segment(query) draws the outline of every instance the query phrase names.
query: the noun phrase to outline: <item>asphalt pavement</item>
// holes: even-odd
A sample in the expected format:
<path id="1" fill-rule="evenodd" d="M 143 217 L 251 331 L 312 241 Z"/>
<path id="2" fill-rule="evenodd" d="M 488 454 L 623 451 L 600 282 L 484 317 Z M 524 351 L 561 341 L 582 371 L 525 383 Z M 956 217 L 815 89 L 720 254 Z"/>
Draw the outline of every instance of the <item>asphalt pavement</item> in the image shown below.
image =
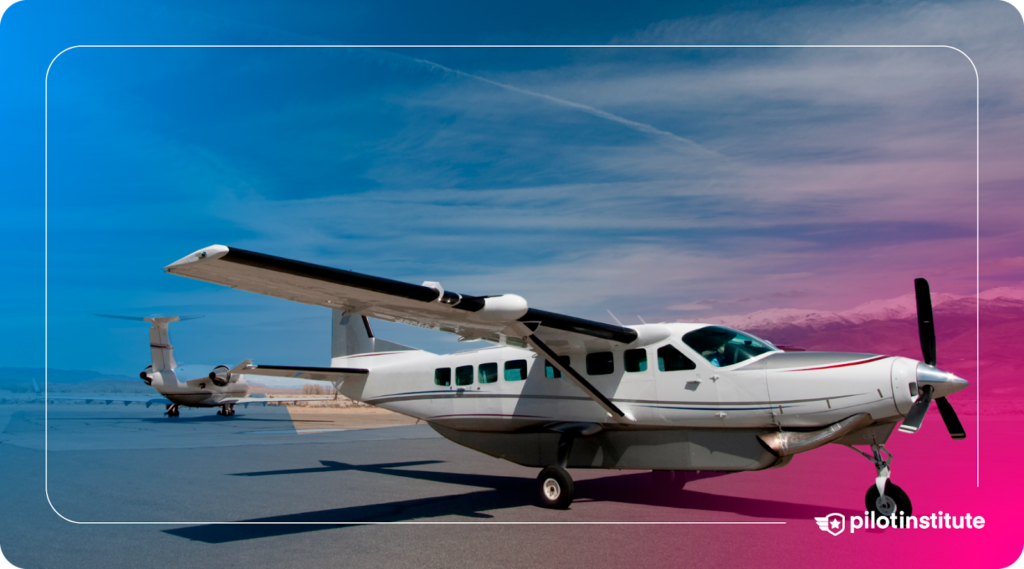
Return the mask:
<path id="1" fill-rule="evenodd" d="M 853 490 L 827 482 L 828 460 L 804 465 L 799 488 L 786 481 L 787 468 L 698 480 L 675 492 L 656 493 L 648 472 L 573 470 L 577 500 L 568 511 L 545 510 L 534 505 L 536 469 L 518 466 L 450 443 L 425 425 L 343 430 L 303 423 L 299 432 L 283 407 L 253 407 L 223 418 L 211 410 L 183 410 L 180 418 L 165 418 L 162 408 L 137 405 L 49 405 L 0 405 L 0 546 L 6 558 L 17 567 L 526 567 L 709 566 L 743 563 L 763 565 L 805 540 L 822 540 L 812 518 L 834 511 L 856 514 L 872 468 L 844 449 L 837 450 L 845 463 L 865 470 L 862 482 Z M 804 556 L 808 564 L 828 562 L 828 548 Z M 679 525 L 654 525 L 650 522 L 684 522 Z"/>

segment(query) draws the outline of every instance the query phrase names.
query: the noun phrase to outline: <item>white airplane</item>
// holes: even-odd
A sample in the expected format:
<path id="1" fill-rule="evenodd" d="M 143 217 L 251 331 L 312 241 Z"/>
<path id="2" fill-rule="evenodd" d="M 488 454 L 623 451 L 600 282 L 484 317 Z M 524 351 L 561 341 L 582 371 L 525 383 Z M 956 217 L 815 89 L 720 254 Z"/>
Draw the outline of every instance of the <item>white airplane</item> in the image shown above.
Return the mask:
<path id="1" fill-rule="evenodd" d="M 446 291 L 436 281 L 415 285 L 214 244 L 166 266 L 168 273 L 298 302 L 332 308 L 333 325 L 331 367 L 297 367 L 242 364 L 229 372 L 332 381 L 343 395 L 426 421 L 436 432 L 461 445 L 523 465 L 542 468 L 537 485 L 540 502 L 546 507 L 568 508 L 575 489 L 566 468 L 649 469 L 664 487 L 682 488 L 687 471 L 737 472 L 785 466 L 795 455 L 832 443 L 847 445 L 874 463 L 878 475 L 866 494 L 865 506 L 880 515 L 913 512 L 907 493 L 889 481 L 892 456 L 883 446 L 902 419 L 901 431 L 915 433 L 934 399 L 953 439 L 963 439 L 966 434 L 946 396 L 966 388 L 968 382 L 935 367 L 935 341 L 928 282 L 916 280 L 919 325 L 924 361 L 862 353 L 783 352 L 765 340 L 721 326 L 686 323 L 611 325 L 534 309 L 520 295 L 468 296 Z M 489 340 L 495 347 L 440 356 L 374 338 L 366 316 L 454 333 L 464 340 Z M 870 455 L 853 445 L 870 446 Z"/>
<path id="2" fill-rule="evenodd" d="M 205 408 L 219 407 L 218 415 L 233 416 L 237 405 L 280 403 L 302 401 L 321 401 L 331 399 L 323 397 L 281 398 L 249 397 L 249 387 L 241 370 L 252 362 L 247 360 L 233 370 L 220 364 L 210 371 L 210 366 L 194 364 L 188 365 L 178 365 L 175 360 L 169 334 L 168 326 L 172 322 L 201 318 L 202 315 L 158 317 L 139 317 L 96 314 L 100 317 L 149 322 L 151 326 L 149 333 L 152 363 L 139 374 L 142 380 L 161 394 L 156 398 L 137 396 L 46 396 L 46 400 L 69 400 L 116 402 L 121 402 L 126 405 L 137 402 L 145 404 L 147 408 L 152 404 L 166 404 L 166 416 L 177 417 L 180 413 L 180 407 Z M 198 378 L 180 381 L 190 376 Z"/>

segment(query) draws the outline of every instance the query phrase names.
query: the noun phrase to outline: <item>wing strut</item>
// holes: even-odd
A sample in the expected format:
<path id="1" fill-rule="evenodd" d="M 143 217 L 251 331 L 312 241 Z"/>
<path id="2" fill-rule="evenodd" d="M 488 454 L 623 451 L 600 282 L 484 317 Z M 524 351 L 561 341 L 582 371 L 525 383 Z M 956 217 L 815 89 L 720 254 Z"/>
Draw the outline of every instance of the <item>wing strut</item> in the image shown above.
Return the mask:
<path id="1" fill-rule="evenodd" d="M 569 365 L 560 362 L 557 355 L 534 334 L 525 337 L 526 342 L 537 351 L 545 356 L 548 361 L 570 379 L 604 409 L 615 417 L 623 417 L 634 420 L 620 409 L 585 379 Z"/>

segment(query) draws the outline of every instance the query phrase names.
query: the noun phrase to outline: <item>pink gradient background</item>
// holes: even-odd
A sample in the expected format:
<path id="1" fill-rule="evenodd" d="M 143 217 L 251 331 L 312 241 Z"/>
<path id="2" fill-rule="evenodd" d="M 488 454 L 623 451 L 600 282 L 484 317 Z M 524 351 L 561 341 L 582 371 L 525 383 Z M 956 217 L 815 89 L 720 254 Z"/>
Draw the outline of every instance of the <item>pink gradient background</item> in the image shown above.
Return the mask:
<path id="1" fill-rule="evenodd" d="M 716 564 L 748 560 L 756 565 L 862 567 L 869 563 L 911 567 L 1006 567 L 1020 557 L 1024 541 L 1021 530 L 1019 477 L 1024 462 L 1017 451 L 1024 426 L 1024 404 L 1016 375 L 1012 373 L 1016 339 L 1024 335 L 1024 318 L 1000 323 L 981 318 L 981 377 L 975 370 L 975 338 L 973 322 L 943 322 L 942 313 L 937 311 L 939 366 L 971 381 L 969 389 L 949 397 L 968 433 L 967 440 L 952 441 L 934 404 L 917 435 L 895 432 L 886 446 L 894 455 L 892 480 L 911 496 L 915 516 L 941 512 L 985 517 L 985 527 L 980 530 L 861 530 L 849 535 L 849 516 L 865 514 L 859 506 L 876 473 L 871 463 L 837 444 L 798 456 L 785 468 L 700 480 L 687 484 L 681 503 L 690 508 L 708 508 L 703 520 L 785 519 L 786 526 L 746 527 L 699 532 L 716 544 L 708 549 Z M 914 335 L 901 347 L 878 345 L 889 340 L 883 330 L 864 335 L 825 333 L 812 349 L 858 350 L 920 358 Z M 847 515 L 847 532 L 835 537 L 818 529 L 813 518 L 834 512 Z M 975 460 L 980 448 L 980 487 Z M 692 546 L 693 532 L 687 532 L 686 542 Z M 947 330 L 960 328 L 958 332 L 943 334 L 944 323 Z M 976 406 L 980 392 L 980 427 Z M 907 321 L 889 327 L 906 327 Z"/>

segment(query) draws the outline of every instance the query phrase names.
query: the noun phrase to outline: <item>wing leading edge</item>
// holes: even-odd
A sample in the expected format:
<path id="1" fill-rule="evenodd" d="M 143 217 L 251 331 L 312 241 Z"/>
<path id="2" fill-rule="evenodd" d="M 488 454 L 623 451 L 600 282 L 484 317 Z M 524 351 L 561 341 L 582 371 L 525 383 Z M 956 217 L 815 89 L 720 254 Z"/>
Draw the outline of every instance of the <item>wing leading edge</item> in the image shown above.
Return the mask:
<path id="1" fill-rule="evenodd" d="M 172 274 L 293 301 L 359 313 L 371 317 L 454 333 L 467 340 L 483 339 L 526 346 L 525 338 L 531 334 L 541 339 L 556 352 L 597 349 L 631 343 L 638 337 L 635 329 L 530 308 L 524 299 L 516 295 L 472 296 L 446 291 L 437 283 L 412 284 L 220 245 L 214 245 L 195 252 L 167 266 L 165 270 Z"/>

